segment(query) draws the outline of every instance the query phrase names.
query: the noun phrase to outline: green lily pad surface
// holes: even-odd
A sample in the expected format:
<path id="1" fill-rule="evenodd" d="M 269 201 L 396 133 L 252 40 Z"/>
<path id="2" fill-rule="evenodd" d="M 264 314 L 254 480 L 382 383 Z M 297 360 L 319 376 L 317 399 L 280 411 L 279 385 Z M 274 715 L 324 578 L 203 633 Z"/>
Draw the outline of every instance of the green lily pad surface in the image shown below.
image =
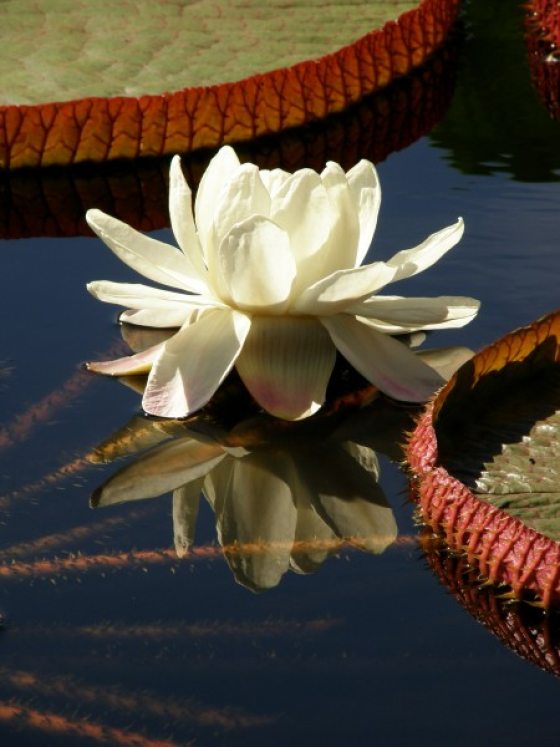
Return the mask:
<path id="1" fill-rule="evenodd" d="M 442 421 L 437 428 L 441 462 L 453 476 L 460 480 L 479 498 L 521 520 L 529 527 L 556 541 L 560 541 L 560 364 L 555 362 L 543 366 L 532 358 L 525 364 L 512 364 L 520 367 L 515 381 L 508 384 L 507 367 L 498 374 L 491 375 L 485 384 L 484 409 L 480 406 L 468 407 L 471 397 L 476 398 L 476 391 L 465 397 L 460 417 L 453 418 L 453 427 L 456 433 L 453 444 L 450 434 L 445 432 L 445 412 L 441 413 Z"/>
<path id="2" fill-rule="evenodd" d="M 32 104 L 86 97 L 135 96 L 233 81 L 326 54 L 354 41 L 372 28 L 377 28 L 417 5 L 417 0 L 351 0 L 347 2 L 318 0 L 172 0 L 165 2 L 142 0 L 4 0 L 1 5 L 3 34 L 0 56 L 0 104 Z"/>

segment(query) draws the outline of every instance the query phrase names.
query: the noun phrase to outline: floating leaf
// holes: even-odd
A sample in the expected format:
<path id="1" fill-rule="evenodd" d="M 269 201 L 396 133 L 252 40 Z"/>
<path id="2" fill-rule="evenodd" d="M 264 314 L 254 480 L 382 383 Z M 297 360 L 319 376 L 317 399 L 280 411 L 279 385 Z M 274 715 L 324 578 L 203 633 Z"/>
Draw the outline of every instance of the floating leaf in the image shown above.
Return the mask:
<path id="1" fill-rule="evenodd" d="M 282 168 L 291 172 L 306 167 L 320 171 L 328 160 L 334 160 L 348 170 L 362 157 L 377 164 L 394 151 L 405 147 L 430 131 L 446 112 L 453 93 L 458 52 L 456 45 L 444 43 L 425 65 L 340 113 L 303 127 L 293 128 L 277 135 L 258 138 L 236 149 L 242 160 L 248 160 L 262 168 Z M 80 164 L 61 169 L 23 169 L 6 172 L 0 176 L 0 238 L 16 238 L 41 235 L 66 236 L 92 233 L 85 220 L 86 209 L 97 207 L 142 231 L 150 231 L 169 225 L 167 180 L 170 159 L 163 157 L 94 164 Z M 208 155 L 205 151 L 183 157 L 182 164 L 190 185 L 196 187 L 208 161 Z"/>
<path id="2" fill-rule="evenodd" d="M 320 172 L 328 160 L 336 161 L 347 171 L 362 157 L 378 164 L 394 151 L 405 147 L 430 131 L 446 112 L 453 93 L 458 51 L 456 45 L 444 44 L 424 65 L 340 113 L 303 127 L 293 128 L 274 136 L 263 137 L 237 147 L 239 156 L 263 168 L 281 168 L 292 172 L 307 166 Z M 6 172 L 0 178 L 0 239 L 42 235 L 67 236 L 92 233 L 85 220 L 86 209 L 97 207 L 142 231 L 150 231 L 170 225 L 167 205 L 169 158 L 163 157 L 96 164 L 82 164 L 60 169 L 25 169 Z M 205 151 L 184 157 L 182 163 L 190 185 L 196 187 L 207 164 L 208 155 Z"/>
<path id="3" fill-rule="evenodd" d="M 95 3 L 37 0 L 28 12 L 19 0 L 3 2 L 3 24 L 12 31 L 3 41 L 0 69 L 0 167 L 10 168 L 162 155 L 251 138 L 315 120 L 343 109 L 421 64 L 441 43 L 455 19 L 460 0 L 357 0 L 352 3 L 292 2 L 287 13 L 279 2 L 187 3 L 154 4 L 146 0 Z"/>
<path id="4" fill-rule="evenodd" d="M 453 548 L 466 551 L 468 559 L 492 582 L 508 584 L 514 597 L 526 592 L 537 597 L 545 607 L 560 601 L 560 365 L 560 310 L 526 327 L 511 333 L 484 349 L 462 367 L 437 396 L 420 420 L 408 446 L 408 460 L 418 479 L 416 491 L 423 517 L 437 531 L 443 530 L 447 544 Z"/>

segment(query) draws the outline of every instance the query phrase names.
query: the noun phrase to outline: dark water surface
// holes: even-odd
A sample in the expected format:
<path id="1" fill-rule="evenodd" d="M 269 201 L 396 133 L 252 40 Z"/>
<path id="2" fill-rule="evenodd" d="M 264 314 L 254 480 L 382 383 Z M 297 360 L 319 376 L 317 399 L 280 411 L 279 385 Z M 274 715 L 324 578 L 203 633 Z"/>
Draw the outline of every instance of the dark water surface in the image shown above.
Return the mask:
<path id="1" fill-rule="evenodd" d="M 173 532 L 170 496 L 91 511 L 88 496 L 116 467 L 92 466 L 81 457 L 138 413 L 139 395 L 114 381 L 89 376 L 78 369 L 81 361 L 105 357 L 121 340 L 113 309 L 90 298 L 83 285 L 93 279 L 131 280 L 131 273 L 95 238 L 14 238 L 3 242 L 0 282 L 4 323 L 0 356 L 5 370 L 0 382 L 0 562 L 0 607 L 7 619 L 0 637 L 0 743 L 8 745 L 237 745 L 430 744 L 558 745 L 559 679 L 517 655 L 473 619 L 477 602 L 468 614 L 430 570 L 418 543 L 405 477 L 381 454 L 380 484 L 395 513 L 400 540 L 377 557 L 345 546 L 309 575 L 287 572 L 275 587 L 257 594 L 240 585 L 220 553 L 212 510 L 202 505 L 196 533 L 197 552 L 180 560 L 152 552 L 172 549 Z M 462 243 L 434 268 L 394 289 L 406 295 L 469 295 L 482 300 L 480 317 L 463 330 L 451 330 L 429 340 L 435 345 L 465 345 L 475 349 L 559 306 L 560 123 L 550 120 L 530 83 L 520 12 L 512 2 L 472 2 L 465 15 L 466 39 L 461 46 L 455 95 L 443 119 L 430 133 L 379 163 L 384 196 L 374 252 L 383 258 L 463 216 L 467 229 Z M 556 671 L 554 630 L 540 634 L 541 619 L 518 615 L 515 629 L 507 610 L 481 592 L 480 601 L 503 634 L 509 620 L 519 649 Z"/>

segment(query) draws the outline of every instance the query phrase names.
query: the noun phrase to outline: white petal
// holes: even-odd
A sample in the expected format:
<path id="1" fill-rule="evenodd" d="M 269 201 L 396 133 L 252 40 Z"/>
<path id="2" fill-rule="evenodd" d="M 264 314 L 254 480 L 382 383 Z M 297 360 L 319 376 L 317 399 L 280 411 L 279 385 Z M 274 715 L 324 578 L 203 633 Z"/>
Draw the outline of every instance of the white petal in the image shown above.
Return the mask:
<path id="1" fill-rule="evenodd" d="M 338 271 L 316 283 L 302 292 L 292 305 L 292 313 L 308 314 L 313 316 L 339 313 L 354 304 L 364 300 L 391 281 L 395 275 L 395 269 L 389 267 L 385 262 L 377 262 L 353 269 Z"/>
<path id="2" fill-rule="evenodd" d="M 416 348 L 421 346 L 425 342 L 427 335 L 423 332 L 419 331 L 415 331 L 407 336 L 406 343 L 409 348 Z"/>
<path id="3" fill-rule="evenodd" d="M 321 274 L 323 277 L 336 271 L 348 269 L 356 267 L 360 232 L 357 207 L 344 170 L 337 164 L 329 161 L 320 176 L 328 195 L 331 214 L 329 242 L 324 253 L 324 261 Z"/>
<path id="4" fill-rule="evenodd" d="M 401 342 L 372 328 L 354 317 L 342 314 L 321 319 L 337 348 L 353 367 L 381 391 L 395 399 L 410 402 L 424 402 L 444 383 L 444 379 L 413 353 Z"/>
<path id="5" fill-rule="evenodd" d="M 244 347 L 236 363 L 236 367 L 246 387 L 259 404 L 268 412 L 278 417 L 293 420 L 307 417 L 315 413 L 324 401 L 326 389 L 335 361 L 336 353 L 329 336 L 318 321 L 309 318 L 273 317 L 255 316 Z"/>
<path id="6" fill-rule="evenodd" d="M 194 221 L 192 206 L 192 194 L 181 168 L 181 160 L 179 156 L 174 156 L 171 162 L 169 186 L 169 209 L 171 225 L 174 235 L 181 249 L 190 261 L 193 267 L 193 272 L 199 275 L 204 287 L 207 283 L 207 273 L 202 254 L 202 250 Z"/>
<path id="7" fill-rule="evenodd" d="M 292 177 L 289 173 L 279 168 L 271 170 L 263 169 L 260 170 L 260 174 L 262 181 L 270 195 L 272 198 L 278 192 L 283 185 L 285 181 Z"/>
<path id="8" fill-rule="evenodd" d="M 217 248 L 233 226 L 255 215 L 268 217 L 270 210 L 270 197 L 260 177 L 258 167 L 250 163 L 241 165 L 223 187 L 214 205 L 214 240 Z"/>
<path id="9" fill-rule="evenodd" d="M 243 345 L 251 324 L 250 319 L 243 314 L 225 309 L 211 309 L 203 311 L 195 323 L 183 327 L 166 343 L 150 374 L 143 400 L 143 408 L 148 413 L 164 417 L 184 417 L 197 410 L 206 404 L 231 369 Z"/>
<path id="10" fill-rule="evenodd" d="M 119 322 L 135 325 L 163 329 L 171 329 L 181 327 L 193 315 L 193 310 L 185 305 L 176 305 L 178 306 L 159 309 L 151 309 L 129 310 L 121 313 L 119 317 Z"/>
<path id="11" fill-rule="evenodd" d="M 228 459 L 207 477 L 205 485 L 216 512 L 218 537 L 237 582 L 255 591 L 271 588 L 278 584 L 283 574 L 288 570 L 297 516 L 290 485 L 291 460 L 285 454 L 273 452 L 256 452 L 242 459 Z"/>
<path id="12" fill-rule="evenodd" d="M 125 223 L 94 208 L 86 213 L 86 219 L 90 227 L 123 262 L 149 279 L 164 285 L 177 287 L 192 292 L 198 293 L 206 291 L 206 283 L 202 281 L 192 264 L 182 252 L 167 244 L 140 233 Z"/>
<path id="13" fill-rule="evenodd" d="M 136 375 L 144 374 L 149 372 L 157 358 L 163 353 L 165 343 L 160 343 L 133 355 L 110 361 L 98 362 L 88 362 L 86 365 L 89 370 L 94 372 L 113 376 Z"/>
<path id="14" fill-rule="evenodd" d="M 149 308 L 156 309 L 174 307 L 179 304 L 188 303 L 201 297 L 161 289 L 139 284 L 132 284 L 107 281 L 94 281 L 87 284 L 87 290 L 97 299 L 104 302 L 116 304 L 135 309 Z"/>
<path id="15" fill-rule="evenodd" d="M 432 234 L 416 247 L 398 252 L 386 264 L 396 270 L 395 281 L 410 277 L 428 268 L 438 261 L 443 255 L 458 243 L 464 233 L 464 224 L 461 217 L 456 223 Z"/>
<path id="16" fill-rule="evenodd" d="M 187 554 L 194 541 L 196 524 L 197 519 L 202 488 L 204 478 L 200 477 L 180 487 L 173 491 L 173 505 L 172 509 L 174 544 L 177 556 L 181 558 Z"/>
<path id="17" fill-rule="evenodd" d="M 139 327 L 129 324 L 122 324 L 120 328 L 121 335 L 124 341 L 134 353 L 138 353 L 155 346 L 168 340 L 174 333 L 171 329 Z"/>
<path id="18" fill-rule="evenodd" d="M 361 264 L 371 244 L 375 231 L 381 200 L 381 189 L 375 167 L 371 162 L 363 159 L 347 173 L 348 183 L 357 209 L 360 229 L 356 265 Z"/>
<path id="19" fill-rule="evenodd" d="M 447 381 L 462 365 L 473 357 L 474 352 L 466 347 L 455 346 L 446 348 L 424 350 L 418 351 L 417 356 L 434 369 Z"/>
<path id="20" fill-rule="evenodd" d="M 220 246 L 218 254 L 218 270 L 220 294 L 227 302 L 239 308 L 252 311 L 265 310 L 271 313 L 281 313 L 288 305 L 292 285 L 296 272 L 295 264 L 291 253 L 288 235 L 280 228 L 268 219 L 260 216 L 254 216 L 233 227 Z"/>
<path id="21" fill-rule="evenodd" d="M 216 201 L 227 180 L 236 172 L 240 165 L 239 160 L 233 149 L 229 146 L 223 146 L 211 160 L 201 179 L 195 201 L 195 216 L 198 233 L 204 254 L 206 255 L 209 236 L 213 230 L 213 220 Z"/>
<path id="22" fill-rule="evenodd" d="M 310 257 L 320 256 L 329 239 L 332 216 L 327 192 L 318 174 L 310 169 L 301 169 L 286 179 L 273 198 L 270 213 L 270 218 L 288 233 L 293 254 L 300 273 L 306 271 L 302 264 Z M 313 281 L 307 280 L 306 285 Z"/>
<path id="23" fill-rule="evenodd" d="M 174 440 L 154 448 L 135 461 L 117 472 L 92 495 L 91 502 L 94 507 L 110 505 L 128 501 L 160 496 L 205 475 L 225 457 L 225 451 L 213 441 L 198 440 L 190 436 Z"/>
<path id="24" fill-rule="evenodd" d="M 481 303 L 475 299 L 464 297 L 406 298 L 395 296 L 375 296 L 370 299 L 348 307 L 347 313 L 368 317 L 374 327 L 380 331 L 392 334 L 404 333 L 420 329 L 424 330 L 462 327 L 471 321 L 476 316 Z"/>
<path id="25" fill-rule="evenodd" d="M 95 281 L 87 285 L 88 291 L 96 298 L 103 301 L 127 306 L 131 308 L 120 315 L 120 321 L 137 325 L 163 328 L 180 327 L 201 308 L 222 304 L 206 296 L 178 293 L 139 284 L 118 283 L 107 281 Z"/>

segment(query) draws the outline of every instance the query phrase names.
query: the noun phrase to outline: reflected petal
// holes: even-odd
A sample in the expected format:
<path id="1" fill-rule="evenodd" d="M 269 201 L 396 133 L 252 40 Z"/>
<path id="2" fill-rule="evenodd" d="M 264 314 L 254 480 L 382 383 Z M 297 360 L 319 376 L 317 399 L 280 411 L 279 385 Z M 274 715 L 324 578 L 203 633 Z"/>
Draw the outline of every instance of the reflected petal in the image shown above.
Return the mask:
<path id="1" fill-rule="evenodd" d="M 263 317 L 255 316 L 253 320 L 250 333 L 236 363 L 236 367 L 246 387 L 259 404 L 268 412 L 278 417 L 293 420 L 306 417 L 317 411 L 324 401 L 327 385 L 335 363 L 336 351 L 328 335 L 318 321 L 313 319 L 282 317 Z"/>
<path id="2" fill-rule="evenodd" d="M 163 345 L 163 350 L 155 362 L 149 377 L 142 404 L 145 411 L 151 414 L 164 417 L 185 417 L 206 404 L 233 366 L 248 333 L 251 323 L 248 317 L 238 312 L 233 312 L 228 309 L 204 309 L 195 322 L 183 327 Z"/>
<path id="3" fill-rule="evenodd" d="M 181 558 L 185 556 L 194 542 L 195 531 L 203 482 L 204 478 L 202 477 L 192 481 L 189 483 L 178 488 L 173 493 L 173 507 L 172 511 L 173 523 L 174 546 L 178 557 Z"/>
<path id="4" fill-rule="evenodd" d="M 368 324 L 348 315 L 338 315 L 321 319 L 337 348 L 353 367 L 381 391 L 395 399 L 410 402 L 424 402 L 445 383 L 443 378 L 421 360 L 401 342 L 372 328 Z"/>
<path id="5" fill-rule="evenodd" d="M 332 462 L 329 454 L 329 465 L 336 463 L 337 470 L 329 468 L 332 477 L 328 482 L 322 481 L 322 489 L 317 490 L 316 497 L 317 504 L 326 519 L 338 535 L 362 550 L 373 553 L 381 553 L 397 539 L 397 524 L 393 513 L 377 480 L 379 466 L 375 452 L 364 446 L 352 443 L 345 443 L 343 452 L 342 445 L 337 459 Z"/>
<path id="6" fill-rule="evenodd" d="M 206 441 L 189 436 L 180 438 L 153 448 L 136 461 L 117 472 L 92 494 L 91 501 L 92 507 L 105 506 L 130 501 L 160 496 L 205 475 L 225 457 L 225 452 L 220 445 L 212 441 Z"/>
<path id="7" fill-rule="evenodd" d="M 224 549 L 227 561 L 238 582 L 254 591 L 261 591 L 276 586 L 284 573 L 288 570 L 297 517 L 296 508 L 293 501 L 291 488 L 287 481 L 291 468 L 291 460 L 285 454 L 265 452 L 252 454 L 242 459 L 228 458 L 205 479 L 205 491 L 216 513 L 218 537 Z"/>
<path id="8" fill-rule="evenodd" d="M 86 457 L 91 463 L 108 463 L 125 456 L 129 456 L 146 450 L 169 439 L 171 435 L 161 430 L 158 423 L 142 416 L 134 416 L 128 423 L 98 445 Z"/>
<path id="9" fill-rule="evenodd" d="M 298 487 L 296 491 L 297 521 L 293 547 L 290 562 L 291 568 L 296 572 L 307 574 L 315 572 L 332 553 L 337 551 L 342 543 L 336 542 L 336 536 L 334 532 L 315 510 L 306 491 Z"/>
<path id="10" fill-rule="evenodd" d="M 141 233 L 121 221 L 94 208 L 86 213 L 86 219 L 90 227 L 115 254 L 127 265 L 149 279 L 161 284 L 180 288 L 195 293 L 206 293 L 207 287 L 184 254 L 176 248 Z"/>

